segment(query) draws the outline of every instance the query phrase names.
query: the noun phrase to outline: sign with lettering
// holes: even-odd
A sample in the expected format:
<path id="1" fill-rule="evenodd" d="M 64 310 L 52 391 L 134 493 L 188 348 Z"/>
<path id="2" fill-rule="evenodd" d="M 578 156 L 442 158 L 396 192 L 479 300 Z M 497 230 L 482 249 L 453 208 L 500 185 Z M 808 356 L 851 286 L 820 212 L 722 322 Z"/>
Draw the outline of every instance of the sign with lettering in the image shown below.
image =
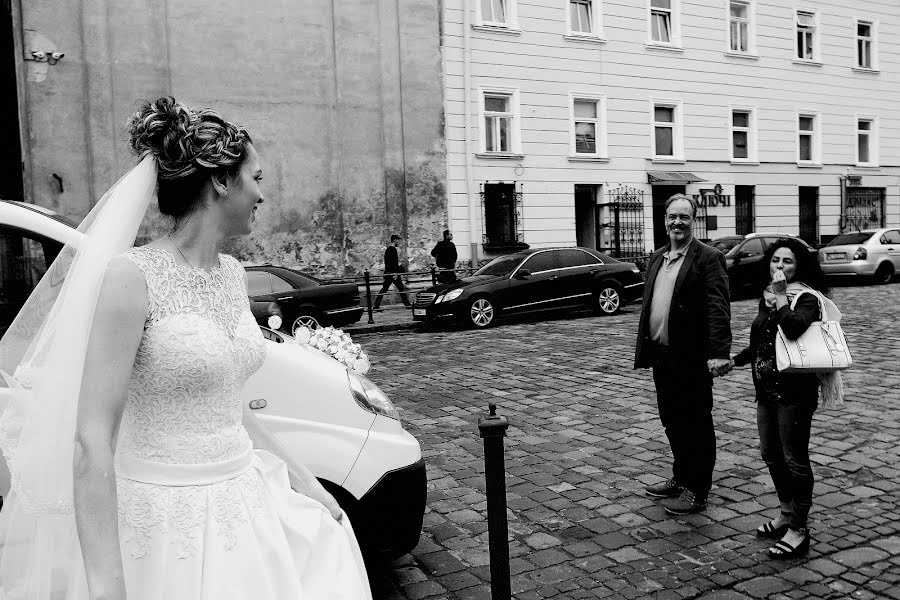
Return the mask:
<path id="1" fill-rule="evenodd" d="M 723 188 L 720 184 L 716 184 L 714 188 L 710 189 L 700 189 L 698 194 L 693 194 L 693 199 L 697 202 L 698 206 L 704 207 L 731 206 L 731 195 L 726 195 L 722 193 Z"/>

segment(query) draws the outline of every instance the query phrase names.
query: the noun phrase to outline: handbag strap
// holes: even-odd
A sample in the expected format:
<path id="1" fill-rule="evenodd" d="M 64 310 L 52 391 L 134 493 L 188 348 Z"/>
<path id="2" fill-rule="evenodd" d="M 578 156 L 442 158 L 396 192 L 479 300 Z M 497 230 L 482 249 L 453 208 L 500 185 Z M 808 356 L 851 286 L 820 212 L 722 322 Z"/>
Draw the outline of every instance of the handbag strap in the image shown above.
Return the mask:
<path id="1" fill-rule="evenodd" d="M 795 295 L 790 305 L 791 311 L 795 310 L 796 305 L 800 297 L 804 293 L 809 293 L 815 295 L 819 305 L 820 317 L 820 321 L 826 321 L 826 309 L 823 298 L 819 292 L 813 289 L 809 288 L 808 289 L 804 289 Z"/>

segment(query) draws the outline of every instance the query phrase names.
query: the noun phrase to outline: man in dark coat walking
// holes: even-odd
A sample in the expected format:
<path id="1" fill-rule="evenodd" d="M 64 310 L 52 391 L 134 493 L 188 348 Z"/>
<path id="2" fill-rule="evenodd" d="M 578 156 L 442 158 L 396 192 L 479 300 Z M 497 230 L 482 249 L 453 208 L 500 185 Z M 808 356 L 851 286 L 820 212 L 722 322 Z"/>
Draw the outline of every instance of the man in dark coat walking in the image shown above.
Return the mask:
<path id="1" fill-rule="evenodd" d="M 705 509 L 715 463 L 716 445 L 712 416 L 712 378 L 729 372 L 731 342 L 729 288 L 724 256 L 720 252 L 693 238 L 692 228 L 696 212 L 696 202 L 683 194 L 676 194 L 666 202 L 665 220 L 670 242 L 652 255 L 649 261 L 636 347 L 635 368 L 652 368 L 660 418 L 669 441 L 673 456 L 673 475 L 668 481 L 645 488 L 650 496 L 661 498 L 666 511 L 672 514 L 689 514 Z"/>
<path id="2" fill-rule="evenodd" d="M 410 307 L 410 303 L 407 297 L 404 284 L 400 273 L 404 272 L 404 268 L 399 264 L 399 257 L 397 249 L 400 243 L 401 237 L 395 234 L 390 237 L 390 244 L 386 247 L 384 255 L 384 268 L 383 285 L 375 300 L 373 310 L 379 310 L 380 305 L 385 293 L 387 293 L 391 285 L 394 284 L 405 306 Z"/>
<path id="3" fill-rule="evenodd" d="M 454 270 L 456 266 L 457 258 L 457 252 L 455 244 L 452 241 L 452 233 L 448 230 L 443 230 L 443 240 L 437 243 L 431 252 L 431 256 L 435 258 L 435 262 L 439 270 L 437 277 L 438 282 L 443 283 L 450 283 L 456 281 L 457 278 Z"/>

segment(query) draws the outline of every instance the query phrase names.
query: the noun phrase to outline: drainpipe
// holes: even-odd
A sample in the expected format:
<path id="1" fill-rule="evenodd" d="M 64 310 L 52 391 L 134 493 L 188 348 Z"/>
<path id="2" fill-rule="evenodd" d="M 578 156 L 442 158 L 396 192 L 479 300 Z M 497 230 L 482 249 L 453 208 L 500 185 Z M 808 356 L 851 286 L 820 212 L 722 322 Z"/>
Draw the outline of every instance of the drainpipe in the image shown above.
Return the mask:
<path id="1" fill-rule="evenodd" d="M 470 21 L 471 11 L 469 0 L 463 0 L 463 59 L 464 81 L 464 138 L 466 195 L 468 208 L 471 266 L 476 267 L 478 263 L 478 247 L 476 227 L 476 212 L 478 208 L 472 188 L 473 184 L 472 175 L 472 158 L 473 152 L 470 128 L 471 120 L 470 115 L 471 93 L 471 47 L 470 37 L 471 25 Z"/>

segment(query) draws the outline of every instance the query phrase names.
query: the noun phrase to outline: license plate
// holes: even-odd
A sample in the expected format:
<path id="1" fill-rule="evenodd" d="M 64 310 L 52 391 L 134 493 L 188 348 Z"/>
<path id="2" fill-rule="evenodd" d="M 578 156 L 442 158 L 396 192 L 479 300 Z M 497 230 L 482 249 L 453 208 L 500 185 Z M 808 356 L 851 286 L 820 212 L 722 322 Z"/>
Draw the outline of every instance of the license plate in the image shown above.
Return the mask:
<path id="1" fill-rule="evenodd" d="M 426 316 L 426 309 L 422 308 L 414 308 L 413 311 L 413 315 L 416 316 Z"/>
<path id="2" fill-rule="evenodd" d="M 845 253 L 827 253 L 825 257 L 829 260 L 834 260 L 843 259 L 847 258 Z"/>

